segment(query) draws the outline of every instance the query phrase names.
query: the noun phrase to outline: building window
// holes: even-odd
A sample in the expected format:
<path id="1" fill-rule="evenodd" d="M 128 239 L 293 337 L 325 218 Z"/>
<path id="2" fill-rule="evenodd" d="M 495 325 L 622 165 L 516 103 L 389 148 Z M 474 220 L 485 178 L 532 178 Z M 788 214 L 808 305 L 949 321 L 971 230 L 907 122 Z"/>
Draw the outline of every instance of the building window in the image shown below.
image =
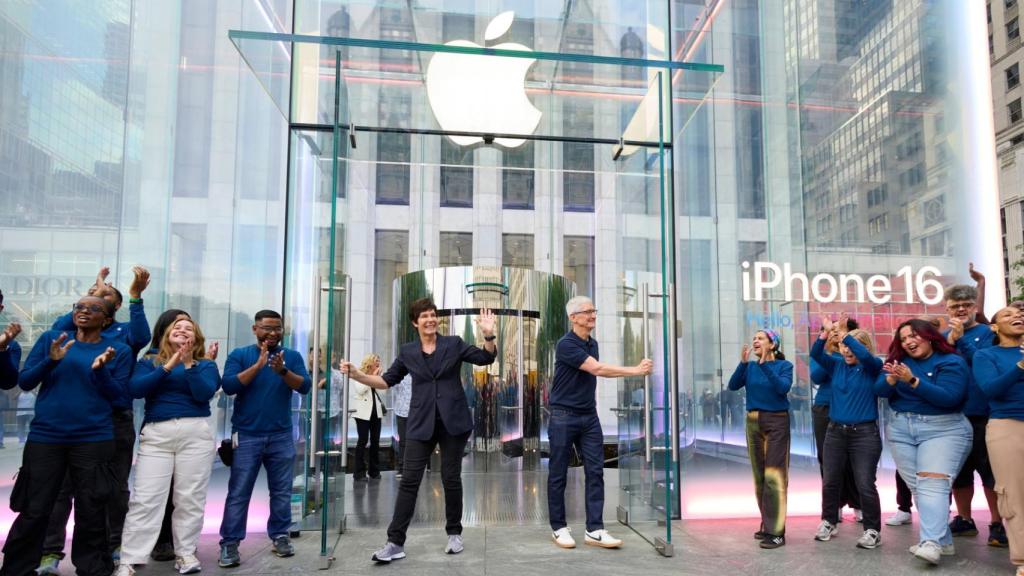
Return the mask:
<path id="1" fill-rule="evenodd" d="M 376 135 L 377 143 L 376 188 L 376 203 L 381 204 L 409 205 L 411 146 L 411 135 L 407 133 L 380 132 Z M 385 98 L 379 103 L 379 120 L 382 126 L 393 127 L 404 127 L 411 116 L 411 100 L 405 97 Z"/>
<path id="2" fill-rule="evenodd" d="M 503 208 L 512 209 L 534 209 L 534 147 L 533 142 L 527 142 L 519 147 L 503 151 L 502 188 Z"/>
<path id="3" fill-rule="evenodd" d="M 577 290 L 576 294 L 587 295 L 593 297 L 594 291 L 594 238 L 586 236 L 564 236 L 564 276 L 569 280 L 575 282 Z"/>
<path id="4" fill-rule="evenodd" d="M 392 285 L 394 280 L 408 272 L 409 248 L 409 233 L 404 230 L 375 230 L 374 270 L 374 317 L 373 350 L 388 351 L 392 350 L 393 335 L 392 330 L 392 311 L 394 306 Z"/>
<path id="5" fill-rule="evenodd" d="M 1011 123 L 1016 123 L 1022 119 L 1022 112 L 1021 99 L 1019 98 L 1010 103 L 1007 107 L 1009 115 L 1009 119 Z"/>
<path id="6" fill-rule="evenodd" d="M 594 144 L 579 142 L 562 142 L 563 164 L 563 202 L 565 211 L 594 212 L 594 207 L 595 168 Z M 566 134 L 589 134 L 593 132 L 594 118 L 592 105 L 588 102 L 579 103 L 566 102 L 563 111 L 563 123 Z"/>
<path id="7" fill-rule="evenodd" d="M 1015 63 L 1005 70 L 1006 77 L 1007 90 L 1017 87 L 1020 83 L 1019 67 L 1019 63 Z"/>
<path id="8" fill-rule="evenodd" d="M 473 149 L 460 146 L 453 143 L 446 137 L 441 138 L 441 157 L 440 178 L 441 182 L 440 203 L 441 207 L 473 207 L 474 172 L 472 167 L 474 158 Z"/>
<path id="9" fill-rule="evenodd" d="M 1008 9 L 1013 7 L 1017 5 L 1017 0 L 1005 0 L 1005 7 Z"/>
<path id="10" fill-rule="evenodd" d="M 1014 18 L 1006 24 L 1007 41 L 1011 41 L 1015 40 L 1019 38 L 1019 23 L 1018 18 Z"/>
<path id="11" fill-rule="evenodd" d="M 465 266 L 470 266 L 472 263 L 472 246 L 473 238 L 472 233 L 454 232 L 440 232 L 440 267 Z"/>
<path id="12" fill-rule="evenodd" d="M 503 234 L 502 239 L 502 265 L 508 267 L 534 269 L 534 236 L 530 234 Z"/>

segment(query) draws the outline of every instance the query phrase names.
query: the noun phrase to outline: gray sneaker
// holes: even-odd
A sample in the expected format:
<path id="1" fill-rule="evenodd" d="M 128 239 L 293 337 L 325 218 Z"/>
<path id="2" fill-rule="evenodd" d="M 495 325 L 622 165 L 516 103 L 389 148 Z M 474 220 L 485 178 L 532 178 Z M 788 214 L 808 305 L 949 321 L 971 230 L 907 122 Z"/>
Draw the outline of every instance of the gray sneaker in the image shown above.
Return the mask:
<path id="1" fill-rule="evenodd" d="M 294 548 L 290 541 L 290 538 L 286 535 L 281 535 L 274 539 L 273 544 L 273 553 L 280 558 L 289 557 L 294 555 Z"/>
<path id="2" fill-rule="evenodd" d="M 449 535 L 447 545 L 445 549 L 445 554 L 459 554 L 464 550 L 463 539 L 461 535 Z"/>
<path id="3" fill-rule="evenodd" d="M 818 541 L 829 541 L 832 537 L 836 535 L 838 531 L 837 527 L 826 520 L 822 520 L 817 529 L 814 539 Z"/>
<path id="4" fill-rule="evenodd" d="M 402 559 L 406 557 L 403 546 L 398 545 L 392 542 L 388 541 L 383 548 L 375 552 L 372 557 L 373 561 L 381 563 L 388 563 L 394 560 Z"/>
<path id="5" fill-rule="evenodd" d="M 940 546 L 940 552 L 941 556 L 954 556 L 956 553 L 954 544 L 949 544 Z M 909 547 L 909 552 L 916 555 L 917 551 L 920 546 L 916 544 Z"/>
<path id="6" fill-rule="evenodd" d="M 930 540 L 920 543 L 913 552 L 914 556 L 933 565 L 939 564 L 941 553 L 941 549 L 937 542 L 935 542 Z"/>
<path id="7" fill-rule="evenodd" d="M 869 529 L 864 531 L 864 532 L 857 542 L 857 547 L 865 549 L 873 549 L 877 547 L 881 544 L 881 541 L 879 532 L 873 529 Z"/>
<path id="8" fill-rule="evenodd" d="M 226 543 L 221 545 L 220 556 L 218 562 L 218 566 L 225 568 L 236 567 L 240 565 L 240 556 L 238 550 L 238 543 Z"/>

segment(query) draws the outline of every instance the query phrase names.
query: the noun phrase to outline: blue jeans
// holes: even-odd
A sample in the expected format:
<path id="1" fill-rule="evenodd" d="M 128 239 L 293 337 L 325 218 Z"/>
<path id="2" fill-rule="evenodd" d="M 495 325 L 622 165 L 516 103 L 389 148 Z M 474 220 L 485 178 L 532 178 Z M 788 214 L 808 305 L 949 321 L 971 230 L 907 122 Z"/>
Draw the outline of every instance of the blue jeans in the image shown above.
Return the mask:
<path id="1" fill-rule="evenodd" d="M 604 489 L 603 468 L 604 461 L 603 432 L 596 412 L 580 413 L 552 407 L 548 433 L 550 455 L 548 485 L 548 501 L 550 525 L 555 531 L 566 526 L 565 493 L 568 465 L 573 444 L 579 451 L 583 461 L 586 483 L 586 529 L 591 532 L 603 528 Z"/>
<path id="2" fill-rule="evenodd" d="M 248 509 L 253 489 L 261 463 L 266 470 L 270 501 L 270 513 L 267 526 L 268 536 L 272 539 L 282 535 L 288 535 L 292 524 L 290 503 L 295 452 L 291 429 L 265 435 L 255 435 L 239 432 L 230 475 L 228 491 L 220 533 L 221 537 L 220 544 L 238 543 L 245 538 Z"/>
<path id="3" fill-rule="evenodd" d="M 914 495 L 919 512 L 920 522 L 920 542 L 933 541 L 943 545 L 952 544 L 952 537 L 947 524 L 952 483 L 971 449 L 973 432 L 971 425 L 962 413 L 938 415 L 927 415 L 894 412 L 886 427 L 887 437 L 898 472 Z M 918 476 L 922 472 L 941 473 L 944 477 Z"/>

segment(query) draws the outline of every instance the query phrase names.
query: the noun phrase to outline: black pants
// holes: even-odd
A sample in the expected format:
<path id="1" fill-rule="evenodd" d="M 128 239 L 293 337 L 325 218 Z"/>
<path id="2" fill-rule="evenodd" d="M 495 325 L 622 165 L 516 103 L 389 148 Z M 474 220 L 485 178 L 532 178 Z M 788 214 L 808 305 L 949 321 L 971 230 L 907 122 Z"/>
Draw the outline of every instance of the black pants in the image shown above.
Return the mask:
<path id="1" fill-rule="evenodd" d="M 780 536 L 785 534 L 785 527 L 788 497 L 788 473 L 791 438 L 788 412 L 769 412 L 754 410 L 747 412 L 746 425 L 746 435 L 748 446 L 748 451 L 754 478 L 756 499 L 761 515 L 761 530 L 770 535 Z"/>
<path id="2" fill-rule="evenodd" d="M 112 415 L 115 436 L 111 462 L 118 485 L 118 492 L 108 499 L 107 516 L 109 539 L 108 552 L 112 552 L 120 547 L 124 522 L 127 512 L 130 493 L 128 484 L 135 441 L 134 419 L 132 409 L 115 409 Z M 64 559 L 63 549 L 66 539 L 66 526 L 71 514 L 74 488 L 70 475 L 65 480 L 54 504 L 47 528 L 43 549 L 43 554 L 54 554 Z"/>
<path id="3" fill-rule="evenodd" d="M 462 534 L 461 518 L 463 506 L 461 472 L 463 452 L 470 434 L 450 435 L 440 419 L 435 423 L 433 437 L 428 441 L 409 439 L 405 441 L 406 453 L 404 459 L 403 475 L 398 491 L 393 518 L 388 528 L 388 541 L 404 546 L 407 529 L 414 515 L 417 496 L 425 468 L 436 445 L 441 447 L 441 471 L 445 497 L 446 533 L 450 535 Z"/>
<path id="4" fill-rule="evenodd" d="M 820 473 L 824 479 L 824 468 L 823 459 L 825 438 L 830 420 L 829 416 L 830 412 L 829 406 L 813 405 L 812 410 L 812 422 Z M 843 478 L 840 495 L 840 510 L 844 505 L 856 509 L 861 509 L 860 499 L 855 484 L 852 467 L 848 460 Z"/>
<path id="5" fill-rule="evenodd" d="M 902 478 L 898 471 L 895 474 L 897 494 L 897 504 L 899 510 L 907 513 L 911 513 L 912 503 L 912 493 L 906 483 Z"/>
<path id="6" fill-rule="evenodd" d="M 839 517 L 841 492 L 844 485 L 847 470 L 852 468 L 855 486 L 862 504 L 863 524 L 865 529 L 881 530 L 881 517 L 880 502 L 876 484 L 876 472 L 882 449 L 881 439 L 877 423 L 873 422 L 851 425 L 844 425 L 833 422 L 829 424 L 825 440 L 823 493 L 822 498 L 822 518 L 833 524 L 837 524 Z"/>
<path id="7" fill-rule="evenodd" d="M 396 414 L 395 418 L 399 439 L 398 448 L 398 452 L 396 460 L 396 470 L 399 474 L 404 472 L 404 460 L 406 445 L 406 441 L 405 436 L 407 417 L 403 417 Z"/>
<path id="8" fill-rule="evenodd" d="M 355 419 L 358 437 L 355 449 L 355 467 L 354 474 L 356 478 L 365 477 L 367 472 L 367 459 L 368 463 L 369 475 L 374 478 L 380 475 L 379 461 L 379 444 L 381 429 L 381 420 L 374 409 L 371 413 L 370 420 Z M 369 453 L 367 458 L 366 450 L 369 441 Z"/>
<path id="9" fill-rule="evenodd" d="M 167 501 L 165 506 L 165 510 L 160 533 L 156 542 L 156 546 L 169 544 L 173 544 L 173 537 L 171 521 L 174 509 L 173 500 L 174 493 L 173 488 L 173 479 L 172 479 Z"/>
<path id="10" fill-rule="evenodd" d="M 71 555 L 79 576 L 109 576 L 114 568 L 108 546 L 108 526 L 103 519 L 112 487 L 105 479 L 115 450 L 115 442 L 109 441 L 70 445 L 41 443 L 30 441 L 24 447 L 20 481 L 29 482 L 30 489 L 22 510 L 14 521 L 3 549 L 4 561 L 0 576 L 26 576 L 34 573 L 39 564 L 52 510 L 65 478 L 69 478 L 75 502 L 75 526 Z"/>

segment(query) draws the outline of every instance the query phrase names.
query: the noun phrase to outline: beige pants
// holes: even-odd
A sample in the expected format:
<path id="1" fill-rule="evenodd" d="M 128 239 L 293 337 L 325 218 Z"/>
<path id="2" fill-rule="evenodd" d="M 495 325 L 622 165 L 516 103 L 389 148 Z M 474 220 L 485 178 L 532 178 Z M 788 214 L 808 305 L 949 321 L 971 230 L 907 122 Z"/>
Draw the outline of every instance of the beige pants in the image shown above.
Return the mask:
<path id="1" fill-rule="evenodd" d="M 986 429 L 986 441 L 989 457 L 996 483 L 995 490 L 998 496 L 998 507 L 1008 537 L 1011 563 L 1019 566 L 1024 565 L 1024 421 L 1009 419 L 990 419 Z"/>
<path id="2" fill-rule="evenodd" d="M 146 424 L 140 433 L 133 488 L 123 532 L 121 562 L 133 564 L 146 564 L 160 531 L 168 495 L 173 481 L 173 496 L 174 510 L 171 521 L 174 548 L 177 557 L 194 554 L 202 530 L 207 489 L 215 453 L 213 436 L 206 418 L 195 417 L 176 419 Z"/>

